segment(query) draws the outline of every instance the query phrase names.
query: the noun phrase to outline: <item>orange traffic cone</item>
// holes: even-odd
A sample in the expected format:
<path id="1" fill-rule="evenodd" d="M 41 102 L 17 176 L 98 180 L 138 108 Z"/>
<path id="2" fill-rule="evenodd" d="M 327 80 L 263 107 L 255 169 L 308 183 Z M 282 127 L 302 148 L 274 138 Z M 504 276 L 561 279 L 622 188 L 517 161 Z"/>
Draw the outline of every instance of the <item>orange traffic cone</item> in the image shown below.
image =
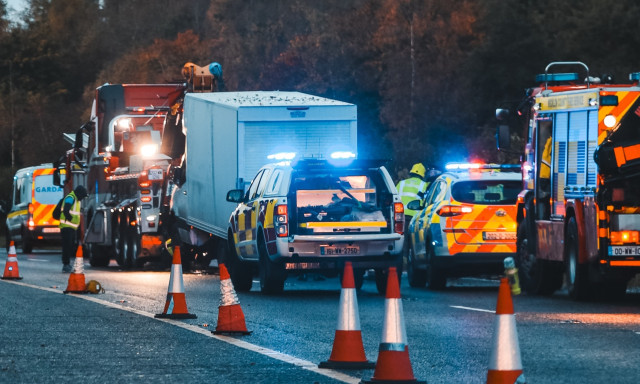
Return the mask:
<path id="1" fill-rule="evenodd" d="M 184 288 L 182 270 L 182 266 L 179 246 L 176 246 L 173 255 L 173 260 L 166 302 L 163 313 L 154 315 L 157 318 L 185 319 L 192 319 L 198 317 L 194 314 L 190 314 L 187 309 Z"/>
<path id="2" fill-rule="evenodd" d="M 390 267 L 387 279 L 387 284 L 385 306 L 385 316 L 383 324 L 383 329 L 382 340 L 379 346 L 379 353 L 375 368 L 374 375 L 369 381 L 363 380 L 362 383 L 425 383 L 427 382 L 415 380 L 413 373 L 409 356 L 402 304 L 397 274 L 396 267 Z"/>
<path id="3" fill-rule="evenodd" d="M 519 346 L 510 286 L 507 278 L 502 278 L 500 284 L 498 296 L 495 323 L 495 329 L 492 346 L 492 351 L 489 363 L 489 368 L 487 378 L 487 384 L 503 384 L 526 383 L 523 371 Z"/>
<path id="4" fill-rule="evenodd" d="M 22 278 L 19 274 L 19 270 L 16 252 L 14 241 L 10 241 L 10 245 L 7 260 L 5 266 L 4 273 L 2 279 L 22 280 Z"/>
<path id="5" fill-rule="evenodd" d="M 67 289 L 62 292 L 67 293 L 88 293 L 86 286 L 84 272 L 84 266 L 82 245 L 78 245 L 74 264 L 74 268 L 73 272 L 69 276 Z"/>
<path id="6" fill-rule="evenodd" d="M 344 269 L 341 294 L 340 296 L 338 322 L 335 333 L 333 348 L 329 360 L 319 364 L 319 368 L 354 369 L 370 369 L 375 367 L 374 363 L 367 360 L 365 354 L 362 339 L 357 299 L 352 264 L 346 261 Z"/>
<path id="7" fill-rule="evenodd" d="M 245 322 L 245 318 L 231 280 L 230 275 L 224 263 L 220 263 L 219 266 L 221 290 L 221 298 L 219 307 L 218 320 L 216 328 L 212 333 L 217 334 L 223 334 L 227 333 L 236 334 L 242 334 L 247 335 L 252 333 L 248 331 Z"/>

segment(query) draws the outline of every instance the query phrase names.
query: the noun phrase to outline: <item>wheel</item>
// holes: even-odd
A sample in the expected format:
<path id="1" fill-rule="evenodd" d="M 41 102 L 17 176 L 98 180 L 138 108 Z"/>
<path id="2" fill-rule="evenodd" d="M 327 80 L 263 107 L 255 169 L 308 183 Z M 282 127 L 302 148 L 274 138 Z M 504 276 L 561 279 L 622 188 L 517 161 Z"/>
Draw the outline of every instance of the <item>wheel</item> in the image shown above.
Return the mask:
<path id="1" fill-rule="evenodd" d="M 94 267 L 104 267 L 108 266 L 110 261 L 109 248 L 93 244 L 88 244 L 88 250 L 90 265 Z"/>
<path id="2" fill-rule="evenodd" d="M 407 273 L 408 281 L 410 286 L 419 288 L 421 287 L 425 287 L 427 280 L 426 270 L 418 269 L 418 263 L 415 257 L 415 253 L 411 244 L 409 244 L 407 259 Z"/>
<path id="3" fill-rule="evenodd" d="M 136 224 L 136 226 L 128 226 L 125 232 L 126 234 L 126 254 L 125 252 L 126 260 L 126 265 L 129 267 L 141 267 L 144 263 L 139 259 L 140 249 L 140 239 L 139 228 Z"/>
<path id="4" fill-rule="evenodd" d="M 286 272 L 283 264 L 274 263 L 270 259 L 267 253 L 266 246 L 261 236 L 258 240 L 259 247 L 260 279 L 260 284 L 261 292 L 266 293 L 281 293 L 284 288 L 284 283 L 286 279 Z"/>
<path id="5" fill-rule="evenodd" d="M 222 261 L 226 266 L 229 271 L 234 288 L 240 292 L 247 292 L 251 290 L 253 282 L 253 272 L 251 267 L 248 263 L 244 263 L 239 260 L 232 240 L 227 241 L 227 249 L 223 256 L 223 258 L 218 261 Z"/>
<path id="6" fill-rule="evenodd" d="M 356 290 L 360 290 L 361 289 L 364 282 L 364 275 L 366 271 L 365 269 L 359 268 L 354 268 L 353 271 L 353 275 L 355 288 Z M 344 277 L 344 269 L 339 274 L 340 278 L 340 282 L 342 286 L 342 284 Z"/>
<path id="7" fill-rule="evenodd" d="M 544 295 L 551 295 L 562 286 L 563 278 L 562 269 L 547 261 L 537 259 L 535 252 L 535 237 L 532 237 L 532 231 L 529 231 L 527 227 L 529 225 L 525 219 L 518 225 L 517 238 L 517 250 L 515 260 L 518 271 L 521 286 L 524 291 L 530 293 Z"/>
<path id="8" fill-rule="evenodd" d="M 21 246 L 23 254 L 24 253 L 31 253 L 33 249 L 33 245 L 34 241 L 30 237 L 26 229 L 23 229 L 22 236 Z"/>
<path id="9" fill-rule="evenodd" d="M 447 277 L 443 270 L 435 265 L 435 252 L 432 246 L 427 246 L 426 257 L 426 282 L 428 289 L 433 290 L 441 290 L 446 287 Z M 430 242 L 427 242 L 428 245 Z"/>
<path id="10" fill-rule="evenodd" d="M 119 266 L 126 266 L 126 254 L 127 248 L 125 244 L 123 233 L 123 226 L 119 217 L 114 218 L 114 223 L 112 227 L 112 240 L 114 257 L 116 261 Z"/>
<path id="11" fill-rule="evenodd" d="M 588 265 L 579 263 L 579 252 L 580 248 L 577 225 L 575 217 L 571 217 L 568 222 L 567 227 L 567 231 L 565 237 L 565 250 L 566 280 L 568 292 L 570 297 L 575 300 L 584 300 L 588 298 L 590 293 L 588 278 Z"/>
<path id="12" fill-rule="evenodd" d="M 383 295 L 386 294 L 387 284 L 388 283 L 387 279 L 389 268 L 385 268 L 383 269 L 375 269 L 375 280 L 376 286 L 378 293 Z M 402 263 L 403 261 L 401 256 L 400 259 L 396 265 L 396 272 L 399 286 L 401 285 L 402 267 Z"/>

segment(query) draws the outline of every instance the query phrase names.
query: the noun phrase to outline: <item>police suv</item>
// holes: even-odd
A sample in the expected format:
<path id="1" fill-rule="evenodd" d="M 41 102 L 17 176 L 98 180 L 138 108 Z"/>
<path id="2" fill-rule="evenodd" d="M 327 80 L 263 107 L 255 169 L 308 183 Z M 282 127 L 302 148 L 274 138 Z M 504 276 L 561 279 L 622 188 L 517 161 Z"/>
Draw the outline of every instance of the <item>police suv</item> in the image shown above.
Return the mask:
<path id="1" fill-rule="evenodd" d="M 251 290 L 253 276 L 256 271 L 260 278 L 260 287 L 262 292 L 281 292 L 288 274 L 316 272 L 335 277 L 343 270 L 345 261 L 353 262 L 356 287 L 361 287 L 366 269 L 375 269 L 377 291 L 384 292 L 386 288 L 386 274 L 389 266 L 402 267 L 404 209 L 392 180 L 385 167 L 378 162 L 349 159 L 335 160 L 304 159 L 293 163 L 285 162 L 266 165 L 259 170 L 246 192 L 241 189 L 228 191 L 227 200 L 239 203 L 230 218 L 228 233 L 230 255 L 227 261 L 234 287 L 240 291 Z"/>

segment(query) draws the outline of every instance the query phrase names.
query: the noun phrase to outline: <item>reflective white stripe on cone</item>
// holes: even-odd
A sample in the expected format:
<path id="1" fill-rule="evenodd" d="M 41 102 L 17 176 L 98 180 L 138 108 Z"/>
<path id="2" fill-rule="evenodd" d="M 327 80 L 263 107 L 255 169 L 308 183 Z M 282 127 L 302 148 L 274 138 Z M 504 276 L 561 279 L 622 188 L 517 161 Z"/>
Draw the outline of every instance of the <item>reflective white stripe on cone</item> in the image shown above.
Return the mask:
<path id="1" fill-rule="evenodd" d="M 221 291 L 221 296 L 219 308 L 218 319 L 216 330 L 211 332 L 215 334 L 242 334 L 246 335 L 251 334 L 251 331 L 247 331 L 244 314 L 240 306 L 240 304 L 228 271 L 224 263 L 220 263 L 219 268 Z"/>
<path id="2" fill-rule="evenodd" d="M 379 352 L 373 377 L 369 380 L 364 380 L 360 383 L 425 383 L 427 382 L 415 380 L 410 362 L 403 314 L 403 310 L 397 274 L 396 267 L 390 267 L 387 279 L 387 285 L 382 340 L 379 347 Z"/>
<path id="3" fill-rule="evenodd" d="M 494 321 L 494 333 L 487 377 L 487 384 L 522 384 L 526 383 L 522 365 L 514 312 L 511 292 L 507 278 L 502 278 L 499 289 L 496 313 L 496 317 Z"/>
<path id="4" fill-rule="evenodd" d="M 2 279 L 11 280 L 18 280 L 22 279 L 19 273 L 18 263 L 14 241 L 10 241 L 10 245 L 7 260 L 5 266 L 4 273 Z"/>
<path id="5" fill-rule="evenodd" d="M 157 318 L 184 319 L 190 319 L 197 318 L 197 316 L 188 312 L 184 290 L 181 259 L 179 246 L 176 246 L 173 255 L 173 259 L 167 295 L 163 313 L 154 315 Z"/>
<path id="6" fill-rule="evenodd" d="M 362 340 L 359 312 L 352 265 L 351 262 L 346 262 L 344 269 L 342 287 L 339 305 L 339 310 L 338 321 L 335 333 L 334 342 L 331 355 L 328 361 L 319 363 L 320 368 L 352 369 L 367 369 L 374 368 L 375 364 L 367 360 Z"/>
<path id="7" fill-rule="evenodd" d="M 83 249 L 80 243 L 77 248 L 76 255 L 74 263 L 74 270 L 69 276 L 67 289 L 62 292 L 67 293 L 88 293 L 86 286 L 84 271 Z"/>

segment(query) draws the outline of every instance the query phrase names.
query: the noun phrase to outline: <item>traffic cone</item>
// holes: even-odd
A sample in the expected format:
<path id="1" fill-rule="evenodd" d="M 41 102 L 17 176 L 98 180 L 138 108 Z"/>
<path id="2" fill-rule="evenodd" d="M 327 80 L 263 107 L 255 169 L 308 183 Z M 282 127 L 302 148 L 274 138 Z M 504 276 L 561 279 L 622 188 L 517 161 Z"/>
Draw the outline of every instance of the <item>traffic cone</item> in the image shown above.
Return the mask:
<path id="1" fill-rule="evenodd" d="M 84 266 L 82 245 L 78 245 L 76 254 L 75 259 L 73 272 L 69 276 L 67 289 L 62 293 L 88 293 L 86 286 L 84 272 Z"/>
<path id="2" fill-rule="evenodd" d="M 341 294 L 340 296 L 338 322 L 335 333 L 332 352 L 328 361 L 322 362 L 318 365 L 320 368 L 351 369 L 370 369 L 375 367 L 374 363 L 367 360 L 365 354 L 362 339 L 357 299 L 352 264 L 346 261 L 344 269 Z"/>
<path id="3" fill-rule="evenodd" d="M 387 284 L 385 306 L 385 316 L 383 324 L 383 329 L 382 340 L 379 346 L 379 352 L 373 377 L 368 381 L 362 379 L 361 383 L 427 383 L 424 381 L 419 381 L 414 377 L 409 356 L 400 290 L 397 274 L 396 267 L 390 267 L 387 279 Z"/>
<path id="4" fill-rule="evenodd" d="M 508 278 L 502 278 L 500 284 L 497 302 L 496 317 L 494 322 L 495 328 L 487 378 L 487 384 L 512 384 L 516 383 L 521 384 L 526 382 L 521 361 L 516 325 L 510 286 Z"/>
<path id="5" fill-rule="evenodd" d="M 184 288 L 182 270 L 182 266 L 179 246 L 176 246 L 173 255 L 173 260 L 166 302 L 163 313 L 154 315 L 157 318 L 184 319 L 192 319 L 198 317 L 194 314 L 190 314 L 187 309 Z"/>
<path id="6" fill-rule="evenodd" d="M 14 241 L 10 241 L 10 245 L 7 260 L 5 266 L 4 273 L 2 279 L 10 280 L 20 280 L 23 278 L 19 274 L 19 270 L 16 252 Z"/>
<path id="7" fill-rule="evenodd" d="M 216 328 L 212 333 L 217 334 L 242 334 L 247 335 L 252 333 L 248 331 L 245 322 L 245 318 L 231 280 L 230 275 L 224 263 L 220 263 L 219 268 L 221 291 L 221 298 L 219 307 L 218 320 Z"/>

